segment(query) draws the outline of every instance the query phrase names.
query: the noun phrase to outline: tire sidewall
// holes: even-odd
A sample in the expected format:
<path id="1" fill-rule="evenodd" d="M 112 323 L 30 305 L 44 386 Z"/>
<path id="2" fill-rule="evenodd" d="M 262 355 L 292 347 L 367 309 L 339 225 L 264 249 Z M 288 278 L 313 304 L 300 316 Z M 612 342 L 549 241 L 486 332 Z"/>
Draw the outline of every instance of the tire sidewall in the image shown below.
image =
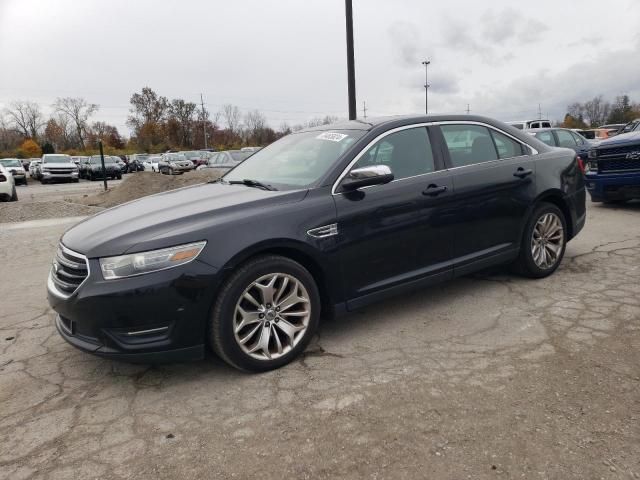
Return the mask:
<path id="1" fill-rule="evenodd" d="M 550 203 L 543 203 L 535 208 L 526 226 L 521 246 L 522 252 L 522 258 L 527 274 L 532 277 L 537 278 L 542 278 L 551 275 L 559 266 L 562 262 L 566 248 L 567 242 L 567 226 L 565 217 L 562 211 L 556 206 Z M 563 245 L 557 261 L 550 269 L 542 269 L 535 263 L 531 249 L 531 240 L 535 226 L 541 216 L 548 213 L 554 213 L 561 221 L 563 229 Z"/>
<path id="2" fill-rule="evenodd" d="M 224 286 L 212 312 L 210 337 L 213 348 L 221 357 L 239 369 L 256 372 L 266 371 L 278 368 L 292 361 L 307 347 L 317 328 L 319 321 L 321 305 L 320 297 L 316 283 L 310 273 L 302 266 L 296 262 L 285 257 L 268 256 L 260 258 L 248 263 L 245 268 L 240 269 L 239 274 L 231 278 L 229 282 Z M 261 277 L 273 273 L 285 273 L 293 276 L 303 283 L 310 297 L 311 316 L 305 335 L 291 351 L 279 358 L 269 361 L 262 361 L 255 359 L 244 353 L 237 343 L 233 330 L 233 320 L 237 301 L 249 284 Z M 216 332 L 212 330 L 217 330 L 219 342 L 212 341 Z"/>

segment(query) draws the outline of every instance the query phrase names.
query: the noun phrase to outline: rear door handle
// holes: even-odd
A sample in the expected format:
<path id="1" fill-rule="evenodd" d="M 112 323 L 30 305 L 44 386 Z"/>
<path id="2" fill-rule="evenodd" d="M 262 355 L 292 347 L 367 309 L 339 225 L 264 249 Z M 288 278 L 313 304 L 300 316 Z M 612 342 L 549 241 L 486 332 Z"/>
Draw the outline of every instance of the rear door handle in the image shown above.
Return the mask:
<path id="1" fill-rule="evenodd" d="M 422 192 L 424 196 L 425 195 L 432 196 L 436 196 L 447 191 L 447 187 L 445 186 L 440 186 L 433 184 L 431 184 Z"/>
<path id="2" fill-rule="evenodd" d="M 523 179 L 533 173 L 533 170 L 529 169 L 525 169 L 521 167 L 520 166 L 517 170 L 513 175 L 516 177 Z"/>

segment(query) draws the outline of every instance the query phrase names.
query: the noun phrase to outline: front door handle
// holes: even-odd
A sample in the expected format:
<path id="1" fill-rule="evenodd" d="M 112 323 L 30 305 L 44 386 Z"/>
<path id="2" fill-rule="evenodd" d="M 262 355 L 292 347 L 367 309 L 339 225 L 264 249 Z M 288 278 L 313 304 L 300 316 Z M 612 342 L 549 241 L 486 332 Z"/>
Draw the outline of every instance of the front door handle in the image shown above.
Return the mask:
<path id="1" fill-rule="evenodd" d="M 431 184 L 422 192 L 424 196 L 425 195 L 432 196 L 436 196 L 447 191 L 447 187 L 445 186 L 440 186 L 433 184 Z"/>
<path id="2" fill-rule="evenodd" d="M 523 167 L 519 167 L 515 173 L 513 175 L 516 177 L 523 179 L 533 173 L 533 170 L 529 169 L 524 169 Z"/>

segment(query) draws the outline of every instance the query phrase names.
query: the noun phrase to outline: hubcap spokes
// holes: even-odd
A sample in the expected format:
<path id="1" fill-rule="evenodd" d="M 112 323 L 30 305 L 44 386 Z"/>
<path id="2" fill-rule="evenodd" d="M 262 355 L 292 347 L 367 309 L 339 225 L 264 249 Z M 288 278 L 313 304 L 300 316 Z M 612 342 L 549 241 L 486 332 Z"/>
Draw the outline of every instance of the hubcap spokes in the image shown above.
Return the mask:
<path id="1" fill-rule="evenodd" d="M 531 252 L 534 261 L 539 268 L 546 269 L 553 267 L 556 263 L 562 250 L 564 239 L 564 235 L 562 223 L 559 217 L 553 213 L 546 213 L 539 218 L 534 228 L 531 243 Z"/>
<path id="2" fill-rule="evenodd" d="M 303 284 L 294 277 L 283 273 L 275 273 L 260 277 L 247 287 L 236 304 L 234 315 L 234 336 L 243 352 L 258 360 L 273 360 L 289 352 L 303 337 L 311 317 L 311 307 L 308 293 Z"/>

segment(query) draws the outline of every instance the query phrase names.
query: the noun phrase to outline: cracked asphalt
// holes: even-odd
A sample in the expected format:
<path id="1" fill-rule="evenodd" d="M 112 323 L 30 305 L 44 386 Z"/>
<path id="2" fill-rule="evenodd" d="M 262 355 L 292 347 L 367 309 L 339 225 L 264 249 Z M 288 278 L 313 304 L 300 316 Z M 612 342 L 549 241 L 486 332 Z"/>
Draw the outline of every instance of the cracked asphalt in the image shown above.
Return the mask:
<path id="1" fill-rule="evenodd" d="M 494 478 L 577 479 L 640 478 L 640 203 L 613 208 L 589 203 L 586 228 L 568 247 L 562 267 L 548 280 L 527 280 L 498 269 L 386 301 L 324 325 L 301 360 L 277 371 L 254 376 L 233 370 L 214 357 L 195 363 L 154 366 L 112 362 L 77 351 L 58 336 L 45 297 L 46 277 L 58 238 L 69 225 L 55 221 L 0 226 L 0 388 L 0 479 L 20 479 L 327 478 L 485 479 Z"/>

